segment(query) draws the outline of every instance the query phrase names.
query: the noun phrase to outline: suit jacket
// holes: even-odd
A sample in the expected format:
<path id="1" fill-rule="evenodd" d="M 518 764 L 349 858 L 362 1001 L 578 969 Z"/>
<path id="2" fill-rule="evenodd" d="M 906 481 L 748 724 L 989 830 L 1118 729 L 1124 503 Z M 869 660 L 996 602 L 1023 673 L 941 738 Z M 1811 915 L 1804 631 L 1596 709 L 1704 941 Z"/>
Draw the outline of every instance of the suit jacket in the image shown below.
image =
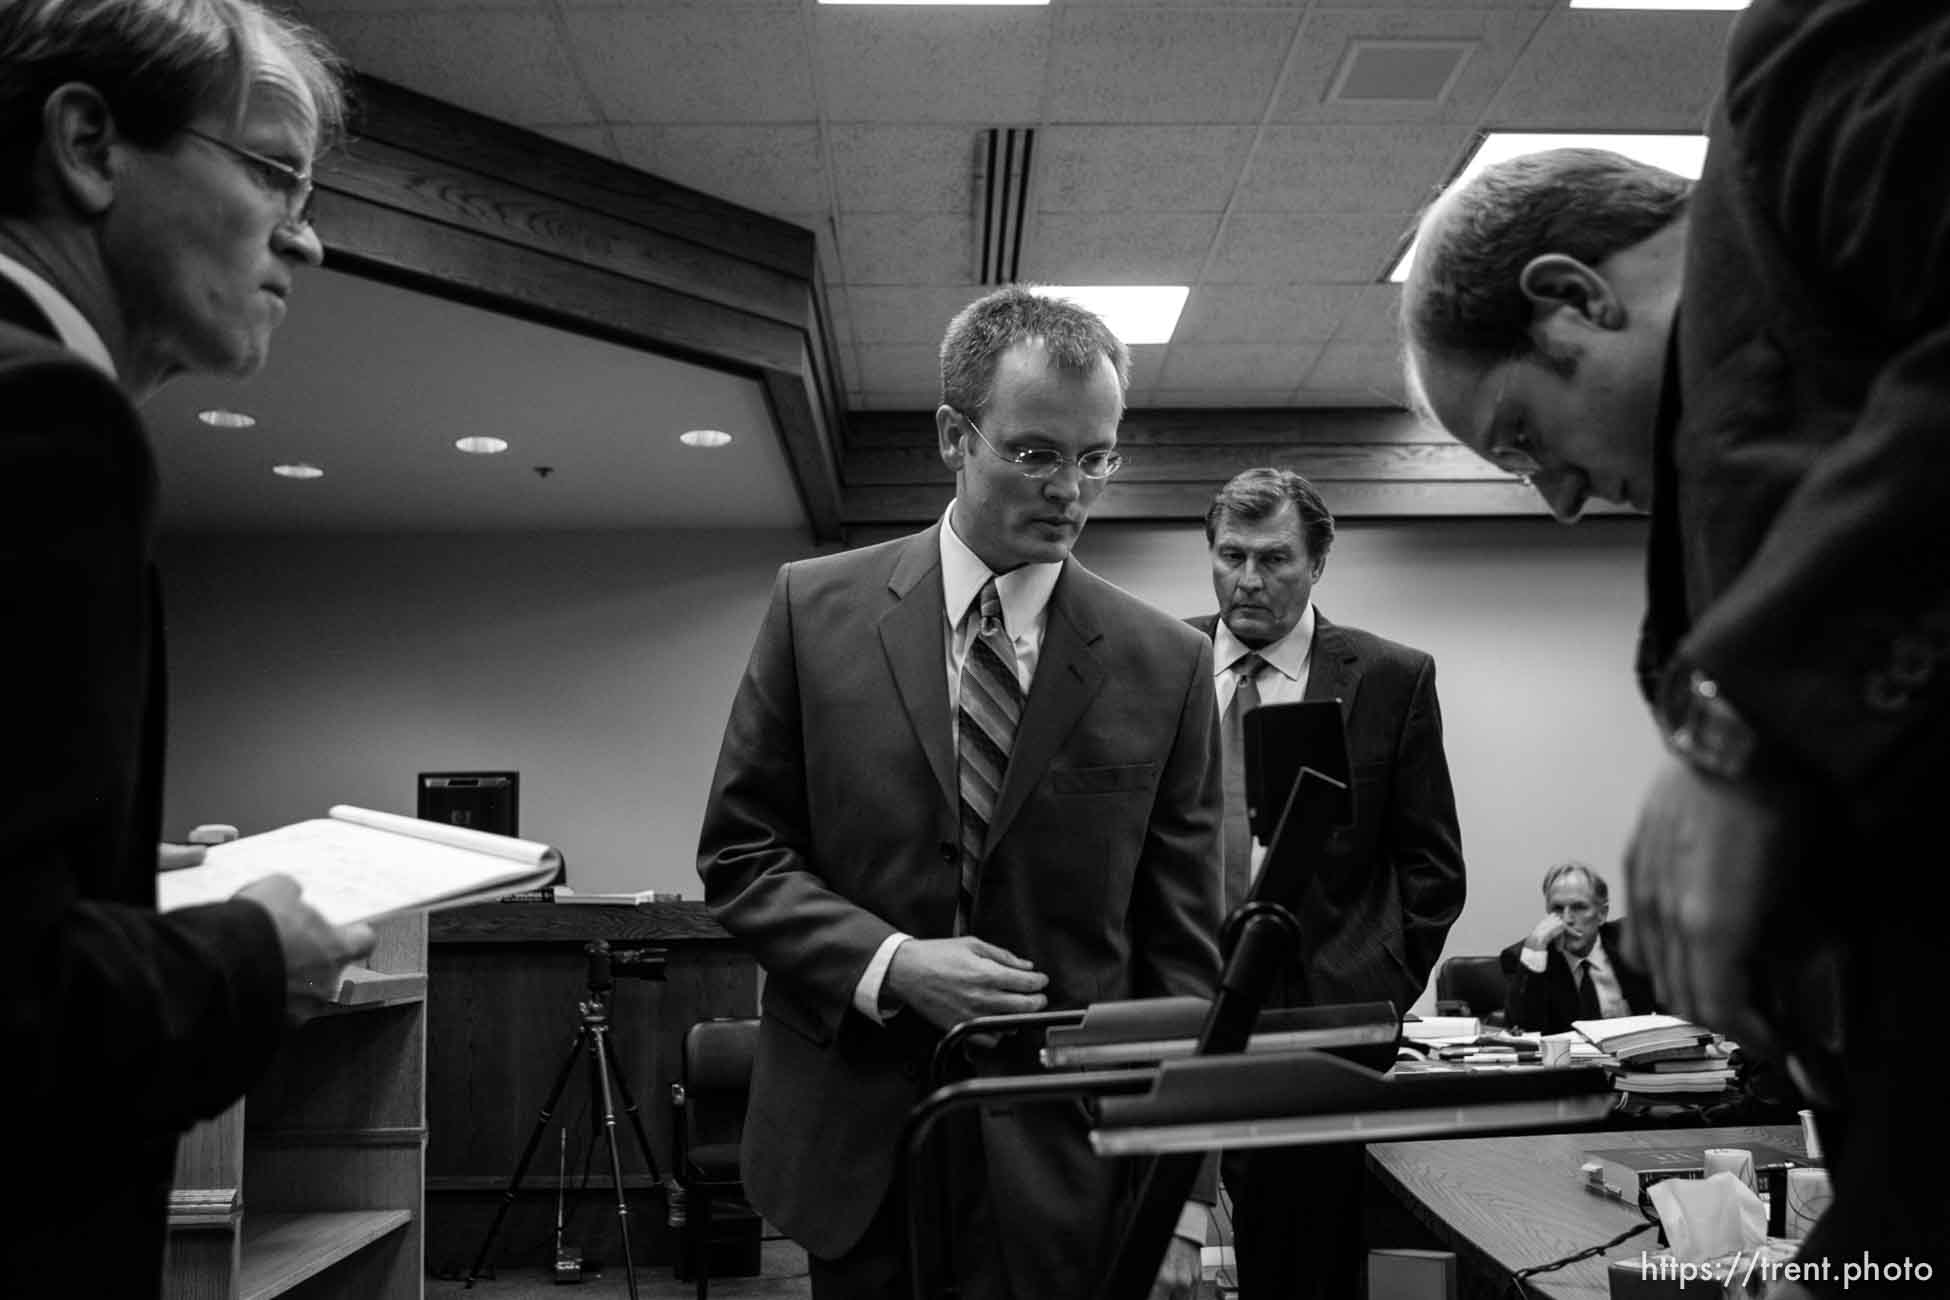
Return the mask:
<path id="1" fill-rule="evenodd" d="M 1520 958 L 1521 941 L 1502 950 L 1500 960 L 1507 982 L 1506 1016 L 1511 1027 L 1546 1034 L 1569 1031 L 1573 1020 L 1582 1018 L 1575 976 L 1563 951 L 1555 943 L 1548 948 L 1546 970 L 1539 975 L 1523 965 Z M 1601 924 L 1599 936 L 1632 1015 L 1650 1014 L 1658 1010 L 1649 976 L 1624 958 L 1622 922 L 1610 921 Z"/>
<path id="2" fill-rule="evenodd" d="M 704 821 L 698 864 L 713 915 L 749 946 L 767 972 L 744 1155 L 746 1187 L 757 1209 L 817 1255 L 835 1257 L 857 1242 L 891 1183 L 902 1119 L 921 1096 L 934 1032 L 910 1011 L 878 1027 L 851 1007 L 855 987 L 877 947 L 897 929 L 922 939 L 950 935 L 956 906 L 958 797 L 946 675 L 938 525 L 914 536 L 783 567 L 731 711 Z M 1047 975 L 1050 1009 L 1155 995 L 1212 995 L 1218 970 L 1220 776 L 1208 645 L 1181 624 L 1100 579 L 1068 559 L 1048 604 L 1045 636 L 989 834 L 971 932 L 1027 958 Z M 1032 1131 L 1051 1118 L 1043 1107 L 1009 1129 L 985 1119 L 983 1137 L 998 1225 L 1018 1294 L 1087 1294 L 1110 1194 L 1105 1165 L 1084 1149 L 1081 1115 L 1065 1110 L 1059 1131 Z"/>
<path id="3" fill-rule="evenodd" d="M 1444 752 L 1434 661 L 1428 654 L 1354 628 L 1338 626 L 1318 613 L 1304 700 L 1341 700 L 1356 800 L 1354 824 L 1331 838 L 1322 875 L 1309 883 L 1298 917 L 1308 948 L 1298 972 L 1290 972 L 1283 997 L 1317 1005 L 1386 999 L 1404 1013 L 1421 994 L 1466 896 L 1465 869 L 1451 781 Z M 1216 614 L 1188 620 L 1209 639 L 1217 632 Z"/>
<path id="4" fill-rule="evenodd" d="M 159 916 L 154 909 L 164 736 L 164 685 L 158 585 L 151 558 L 156 502 L 154 463 L 136 411 L 109 377 L 59 344 L 45 316 L 10 282 L 0 277 L 0 616 L 11 664 L 0 690 L 0 869 L 12 902 L 0 960 L 0 1037 L 10 1044 L 10 1063 L 0 1077 L 4 1113 L 18 1118 L 16 1164 L 37 1180 L 47 1215 L 11 1217 L 0 1231 L 0 1294 L 51 1294 L 70 1287 L 76 1250 L 107 1272 L 89 1276 L 103 1294 L 150 1295 L 160 1288 L 161 1228 L 177 1133 L 235 1100 L 268 1060 L 284 1023 L 284 968 L 276 930 L 261 906 L 229 903 Z"/>

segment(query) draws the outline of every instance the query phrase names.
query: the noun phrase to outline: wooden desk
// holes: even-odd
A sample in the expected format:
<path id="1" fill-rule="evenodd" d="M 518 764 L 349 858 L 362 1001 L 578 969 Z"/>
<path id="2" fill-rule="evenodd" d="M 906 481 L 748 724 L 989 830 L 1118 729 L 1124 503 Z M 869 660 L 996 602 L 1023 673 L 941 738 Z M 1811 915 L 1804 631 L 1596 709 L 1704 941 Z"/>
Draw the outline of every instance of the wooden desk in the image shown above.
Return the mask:
<path id="1" fill-rule="evenodd" d="M 1375 1144 L 1367 1148 L 1368 1170 L 1450 1249 L 1481 1264 L 1485 1260 L 1505 1279 L 1517 1270 L 1558 1259 L 1615 1237 L 1643 1219 L 1633 1207 L 1583 1190 L 1578 1170 L 1586 1150 L 1614 1148 L 1726 1147 L 1762 1143 L 1798 1154 L 1805 1153 L 1801 1131 L 1796 1125 L 1585 1132 Z M 1598 1257 L 1525 1280 L 1535 1294 L 1567 1300 L 1608 1300 L 1608 1259 L 1637 1259 L 1641 1251 L 1658 1251 L 1656 1231 L 1648 1231 Z"/>
<path id="2" fill-rule="evenodd" d="M 612 1004 L 612 1050 L 638 1102 L 660 1167 L 669 1173 L 671 1126 L 669 1086 L 678 1076 L 683 1032 L 699 1018 L 756 1015 L 757 967 L 739 945 L 710 919 L 701 902 L 624 906 L 494 903 L 432 914 L 429 941 L 426 1257 L 436 1273 L 470 1262 L 580 1025 L 578 1002 L 587 995 L 585 942 L 601 937 L 617 948 L 662 946 L 668 953 L 665 981 L 617 979 Z M 574 1188 L 588 1140 L 589 1069 L 579 1062 L 497 1240 L 495 1262 L 533 1266 L 542 1261 L 552 1235 L 560 1127 L 569 1122 L 569 1182 Z M 639 1262 L 672 1257 L 662 1192 L 645 1169 L 617 1097 L 617 1119 Z M 603 1144 L 598 1142 L 589 1183 L 592 1191 L 575 1215 L 574 1235 L 588 1254 L 604 1253 L 621 1266 L 614 1244 L 615 1216 Z"/>

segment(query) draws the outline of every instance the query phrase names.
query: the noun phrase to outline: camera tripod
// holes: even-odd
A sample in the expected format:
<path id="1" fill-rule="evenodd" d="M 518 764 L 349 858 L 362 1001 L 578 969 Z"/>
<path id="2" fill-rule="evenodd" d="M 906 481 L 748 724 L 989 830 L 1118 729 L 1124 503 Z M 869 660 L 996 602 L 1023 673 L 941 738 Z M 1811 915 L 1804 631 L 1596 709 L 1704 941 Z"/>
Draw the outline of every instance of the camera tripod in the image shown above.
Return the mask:
<path id="1" fill-rule="evenodd" d="M 664 974 L 662 950 L 617 953 L 613 964 L 608 943 L 597 939 L 584 946 L 588 959 L 587 996 L 578 1002 L 580 1021 L 576 1036 L 564 1058 L 466 1278 L 465 1289 L 471 1289 L 488 1258 L 495 1239 L 562 1096 L 578 1057 L 587 1057 L 593 1099 L 598 1100 L 608 1151 L 629 1299 L 637 1300 L 638 1288 L 630 1235 L 630 1216 L 621 1166 L 613 1092 L 620 1095 L 647 1168 L 654 1182 L 663 1183 L 637 1104 L 612 1050 L 609 1006 L 616 970 L 627 976 L 661 980 Z"/>

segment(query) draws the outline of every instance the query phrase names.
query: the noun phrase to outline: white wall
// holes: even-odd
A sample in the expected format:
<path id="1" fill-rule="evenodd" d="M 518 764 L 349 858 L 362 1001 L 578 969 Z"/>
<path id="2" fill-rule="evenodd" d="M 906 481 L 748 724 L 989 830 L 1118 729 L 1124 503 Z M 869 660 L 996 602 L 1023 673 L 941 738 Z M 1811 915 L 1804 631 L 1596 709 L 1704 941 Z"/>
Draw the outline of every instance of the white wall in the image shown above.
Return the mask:
<path id="1" fill-rule="evenodd" d="M 412 813 L 418 771 L 514 768 L 522 774 L 521 832 L 560 845 L 582 889 L 664 888 L 695 897 L 694 842 L 724 720 L 777 564 L 811 551 L 802 534 L 726 532 L 395 537 L 173 538 L 165 545 L 172 685 L 168 828 L 177 835 L 199 821 L 232 821 L 249 832 L 314 815 L 336 801 Z M 1316 598 L 1327 615 L 1424 648 L 1435 654 L 1470 875 L 1470 900 L 1447 951 L 1491 952 L 1530 927 L 1545 865 L 1580 856 L 1614 878 L 1635 801 L 1657 758 L 1657 742 L 1632 684 L 1631 660 L 1643 590 L 1641 524 L 1608 522 L 1567 529 L 1536 521 L 1344 525 Z M 1195 527 L 1095 524 L 1083 536 L 1078 555 L 1105 576 L 1172 612 L 1190 615 L 1212 608 L 1202 536 Z"/>

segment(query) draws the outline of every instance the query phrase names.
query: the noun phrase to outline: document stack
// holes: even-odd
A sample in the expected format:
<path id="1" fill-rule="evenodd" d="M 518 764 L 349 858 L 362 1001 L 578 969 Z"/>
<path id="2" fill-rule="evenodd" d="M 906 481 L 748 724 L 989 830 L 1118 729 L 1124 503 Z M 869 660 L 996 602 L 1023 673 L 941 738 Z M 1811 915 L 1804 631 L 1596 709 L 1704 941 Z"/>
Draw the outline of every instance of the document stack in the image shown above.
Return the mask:
<path id="1" fill-rule="evenodd" d="M 1614 1062 L 1613 1085 L 1618 1092 L 1670 1101 L 1703 1101 L 1719 1097 L 1734 1079 L 1726 1050 L 1707 1029 L 1669 1015 L 1643 1015 L 1574 1022 L 1574 1028 Z"/>

